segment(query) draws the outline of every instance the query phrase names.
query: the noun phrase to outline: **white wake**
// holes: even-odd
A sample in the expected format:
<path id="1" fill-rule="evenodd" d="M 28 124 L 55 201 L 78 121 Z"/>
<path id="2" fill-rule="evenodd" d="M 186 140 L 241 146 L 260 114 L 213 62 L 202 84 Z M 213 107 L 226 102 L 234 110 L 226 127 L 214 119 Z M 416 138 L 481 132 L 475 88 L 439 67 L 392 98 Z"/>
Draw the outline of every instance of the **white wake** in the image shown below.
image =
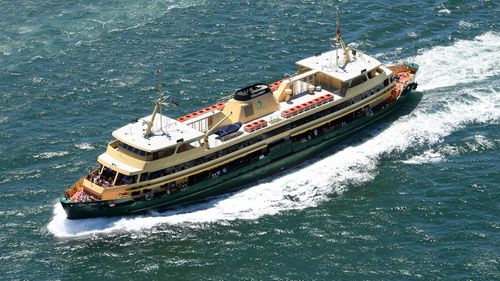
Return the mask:
<path id="1" fill-rule="evenodd" d="M 117 231 L 135 231 L 161 224 L 180 224 L 193 227 L 212 222 L 223 223 L 238 219 L 254 219 L 288 210 L 312 207 L 328 199 L 331 195 L 341 193 L 350 186 L 368 182 L 376 176 L 378 162 L 381 156 L 405 150 L 410 147 L 432 144 L 470 123 L 498 122 L 500 115 L 500 98 L 494 87 L 483 86 L 472 88 L 462 88 L 449 93 L 438 88 L 481 81 L 498 75 L 498 70 L 493 67 L 499 63 L 500 53 L 500 38 L 496 34 L 489 32 L 470 40 L 457 41 L 454 45 L 443 47 L 435 47 L 421 53 L 414 60 L 421 65 L 421 74 L 418 79 L 421 89 L 426 91 L 421 104 L 410 114 L 399 119 L 372 138 L 358 145 L 347 147 L 326 158 L 290 171 L 285 175 L 272 179 L 231 195 L 219 198 L 205 204 L 200 204 L 173 212 L 155 213 L 150 215 L 125 218 L 93 219 L 70 221 L 66 219 L 63 209 L 58 203 L 54 207 L 54 216 L 48 227 L 49 231 L 59 238 Z M 483 69 L 493 69 L 491 73 L 482 73 Z M 459 74 L 464 69 L 472 75 Z"/>
<path id="2" fill-rule="evenodd" d="M 437 46 L 423 52 L 415 57 L 415 60 L 420 66 L 418 78 L 419 84 L 419 90 L 429 90 L 444 87 L 452 86 L 460 84 L 483 80 L 489 77 L 498 76 L 500 73 L 500 69 L 498 66 L 500 62 L 499 50 L 500 46 L 500 37 L 497 33 L 491 32 L 487 32 L 471 40 L 460 40 L 456 42 L 451 46 Z"/>

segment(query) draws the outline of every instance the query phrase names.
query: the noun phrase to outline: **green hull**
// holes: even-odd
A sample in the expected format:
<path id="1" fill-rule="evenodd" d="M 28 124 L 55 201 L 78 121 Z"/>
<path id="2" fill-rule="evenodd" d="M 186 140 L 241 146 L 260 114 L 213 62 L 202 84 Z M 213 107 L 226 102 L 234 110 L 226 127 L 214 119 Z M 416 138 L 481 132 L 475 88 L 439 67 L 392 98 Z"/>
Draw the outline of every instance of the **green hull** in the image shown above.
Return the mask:
<path id="1" fill-rule="evenodd" d="M 76 203 L 63 196 L 60 201 L 69 219 L 77 219 L 97 217 L 129 215 L 141 213 L 152 210 L 168 209 L 176 206 L 203 201 L 213 196 L 242 188 L 251 183 L 304 161 L 324 151 L 331 149 L 333 145 L 385 116 L 400 104 L 409 99 L 411 88 L 406 88 L 400 98 L 376 113 L 359 118 L 341 128 L 320 136 L 316 137 L 309 141 L 298 143 L 287 141 L 277 147 L 271 149 L 268 156 L 256 162 L 214 178 L 208 179 L 193 185 L 180 192 L 155 198 L 148 201 L 144 200 L 125 199 L 82 203 Z"/>

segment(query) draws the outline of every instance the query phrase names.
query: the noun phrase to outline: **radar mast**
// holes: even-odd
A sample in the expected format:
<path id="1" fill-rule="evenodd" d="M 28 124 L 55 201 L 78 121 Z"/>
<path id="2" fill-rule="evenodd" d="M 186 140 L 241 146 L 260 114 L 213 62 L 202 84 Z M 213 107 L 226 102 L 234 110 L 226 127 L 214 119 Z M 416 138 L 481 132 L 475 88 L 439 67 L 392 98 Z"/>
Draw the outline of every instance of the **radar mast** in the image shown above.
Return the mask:
<path id="1" fill-rule="evenodd" d="M 156 75 L 159 76 L 160 81 L 159 82 L 159 90 L 160 94 L 158 99 L 156 101 L 152 112 L 150 121 L 146 122 L 147 126 L 146 133 L 145 131 L 144 135 L 146 138 L 151 137 L 153 134 L 152 129 L 157 112 L 160 111 L 160 128 L 163 129 L 161 124 L 162 120 L 161 112 L 162 110 L 162 106 L 165 100 L 163 96 L 164 96 L 163 87 L 163 78 L 160 70 L 156 70 Z"/>
<path id="2" fill-rule="evenodd" d="M 350 62 L 351 58 L 349 54 L 349 49 L 345 44 L 342 38 L 339 21 L 339 9 L 337 6 L 336 11 L 336 35 L 335 39 L 336 43 L 336 52 L 337 50 L 336 61 L 337 67 L 339 67 L 338 56 L 338 45 L 340 45 L 344 52 L 344 65 Z M 330 39 L 333 40 L 333 39 L 334 38 Z"/>

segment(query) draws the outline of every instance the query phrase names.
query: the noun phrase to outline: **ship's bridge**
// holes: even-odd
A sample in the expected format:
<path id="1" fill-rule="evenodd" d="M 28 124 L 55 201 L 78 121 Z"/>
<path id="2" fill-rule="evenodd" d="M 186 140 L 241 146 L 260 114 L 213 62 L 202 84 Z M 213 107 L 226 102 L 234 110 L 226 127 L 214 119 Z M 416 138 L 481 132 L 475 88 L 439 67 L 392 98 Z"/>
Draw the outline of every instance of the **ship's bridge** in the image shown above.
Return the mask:
<path id="1" fill-rule="evenodd" d="M 107 151 L 98 157 L 98 162 L 104 166 L 117 171 L 125 175 L 134 175 L 144 169 L 145 162 L 154 160 L 191 149 L 199 145 L 197 141 L 204 136 L 203 132 L 169 117 L 157 113 L 151 131 L 151 135 L 147 137 L 145 133 L 147 129 L 147 124 L 151 119 L 151 115 L 143 117 L 116 130 L 111 134 L 117 139 L 108 145 Z"/>
<path id="2" fill-rule="evenodd" d="M 344 60 L 344 50 L 342 49 L 325 52 L 315 55 L 296 62 L 296 64 L 302 67 L 322 72 L 343 82 L 351 80 L 355 78 L 364 72 L 368 72 L 380 66 L 381 65 L 380 61 L 357 50 L 350 49 L 348 50 L 351 60 L 351 61 L 346 64 Z M 337 54 L 338 56 L 338 66 L 337 63 Z"/>
<path id="3" fill-rule="evenodd" d="M 116 139 L 136 149 L 141 150 L 147 153 L 152 153 L 163 150 L 181 143 L 192 142 L 201 138 L 204 134 L 198 130 L 176 120 L 157 113 L 152 128 L 152 135 L 148 137 L 144 136 L 147 129 L 147 124 L 151 119 L 151 115 L 141 118 L 136 122 L 130 123 L 112 132 L 112 134 Z"/>

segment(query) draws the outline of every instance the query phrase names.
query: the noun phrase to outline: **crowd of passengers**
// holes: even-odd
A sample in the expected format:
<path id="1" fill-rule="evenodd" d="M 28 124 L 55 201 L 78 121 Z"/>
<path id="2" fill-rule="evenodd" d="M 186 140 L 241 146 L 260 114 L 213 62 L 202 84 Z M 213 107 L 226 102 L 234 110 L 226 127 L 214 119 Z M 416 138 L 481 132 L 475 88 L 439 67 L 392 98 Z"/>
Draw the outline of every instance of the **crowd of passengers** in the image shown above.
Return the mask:
<path id="1" fill-rule="evenodd" d="M 116 172 L 108 168 L 104 168 L 104 169 L 101 173 L 99 168 L 94 172 L 89 174 L 87 177 L 88 180 L 97 185 L 104 187 L 109 187 L 113 186 L 114 178 L 115 178 Z M 116 182 L 114 185 L 119 186 L 119 185 L 132 184 L 136 182 L 137 176 L 129 176 L 118 174 L 118 179 L 117 177 Z"/>
<path id="2" fill-rule="evenodd" d="M 71 199 L 76 202 L 93 202 L 97 201 L 97 198 L 94 197 L 83 191 L 84 192 L 80 192 L 74 195 L 77 195 L 73 197 Z"/>
<path id="3" fill-rule="evenodd" d="M 111 177 L 106 177 L 108 178 L 101 177 L 103 176 L 99 174 L 91 177 L 91 179 L 89 179 L 91 182 L 97 185 L 105 187 L 111 187 L 113 182 L 113 181 Z"/>

